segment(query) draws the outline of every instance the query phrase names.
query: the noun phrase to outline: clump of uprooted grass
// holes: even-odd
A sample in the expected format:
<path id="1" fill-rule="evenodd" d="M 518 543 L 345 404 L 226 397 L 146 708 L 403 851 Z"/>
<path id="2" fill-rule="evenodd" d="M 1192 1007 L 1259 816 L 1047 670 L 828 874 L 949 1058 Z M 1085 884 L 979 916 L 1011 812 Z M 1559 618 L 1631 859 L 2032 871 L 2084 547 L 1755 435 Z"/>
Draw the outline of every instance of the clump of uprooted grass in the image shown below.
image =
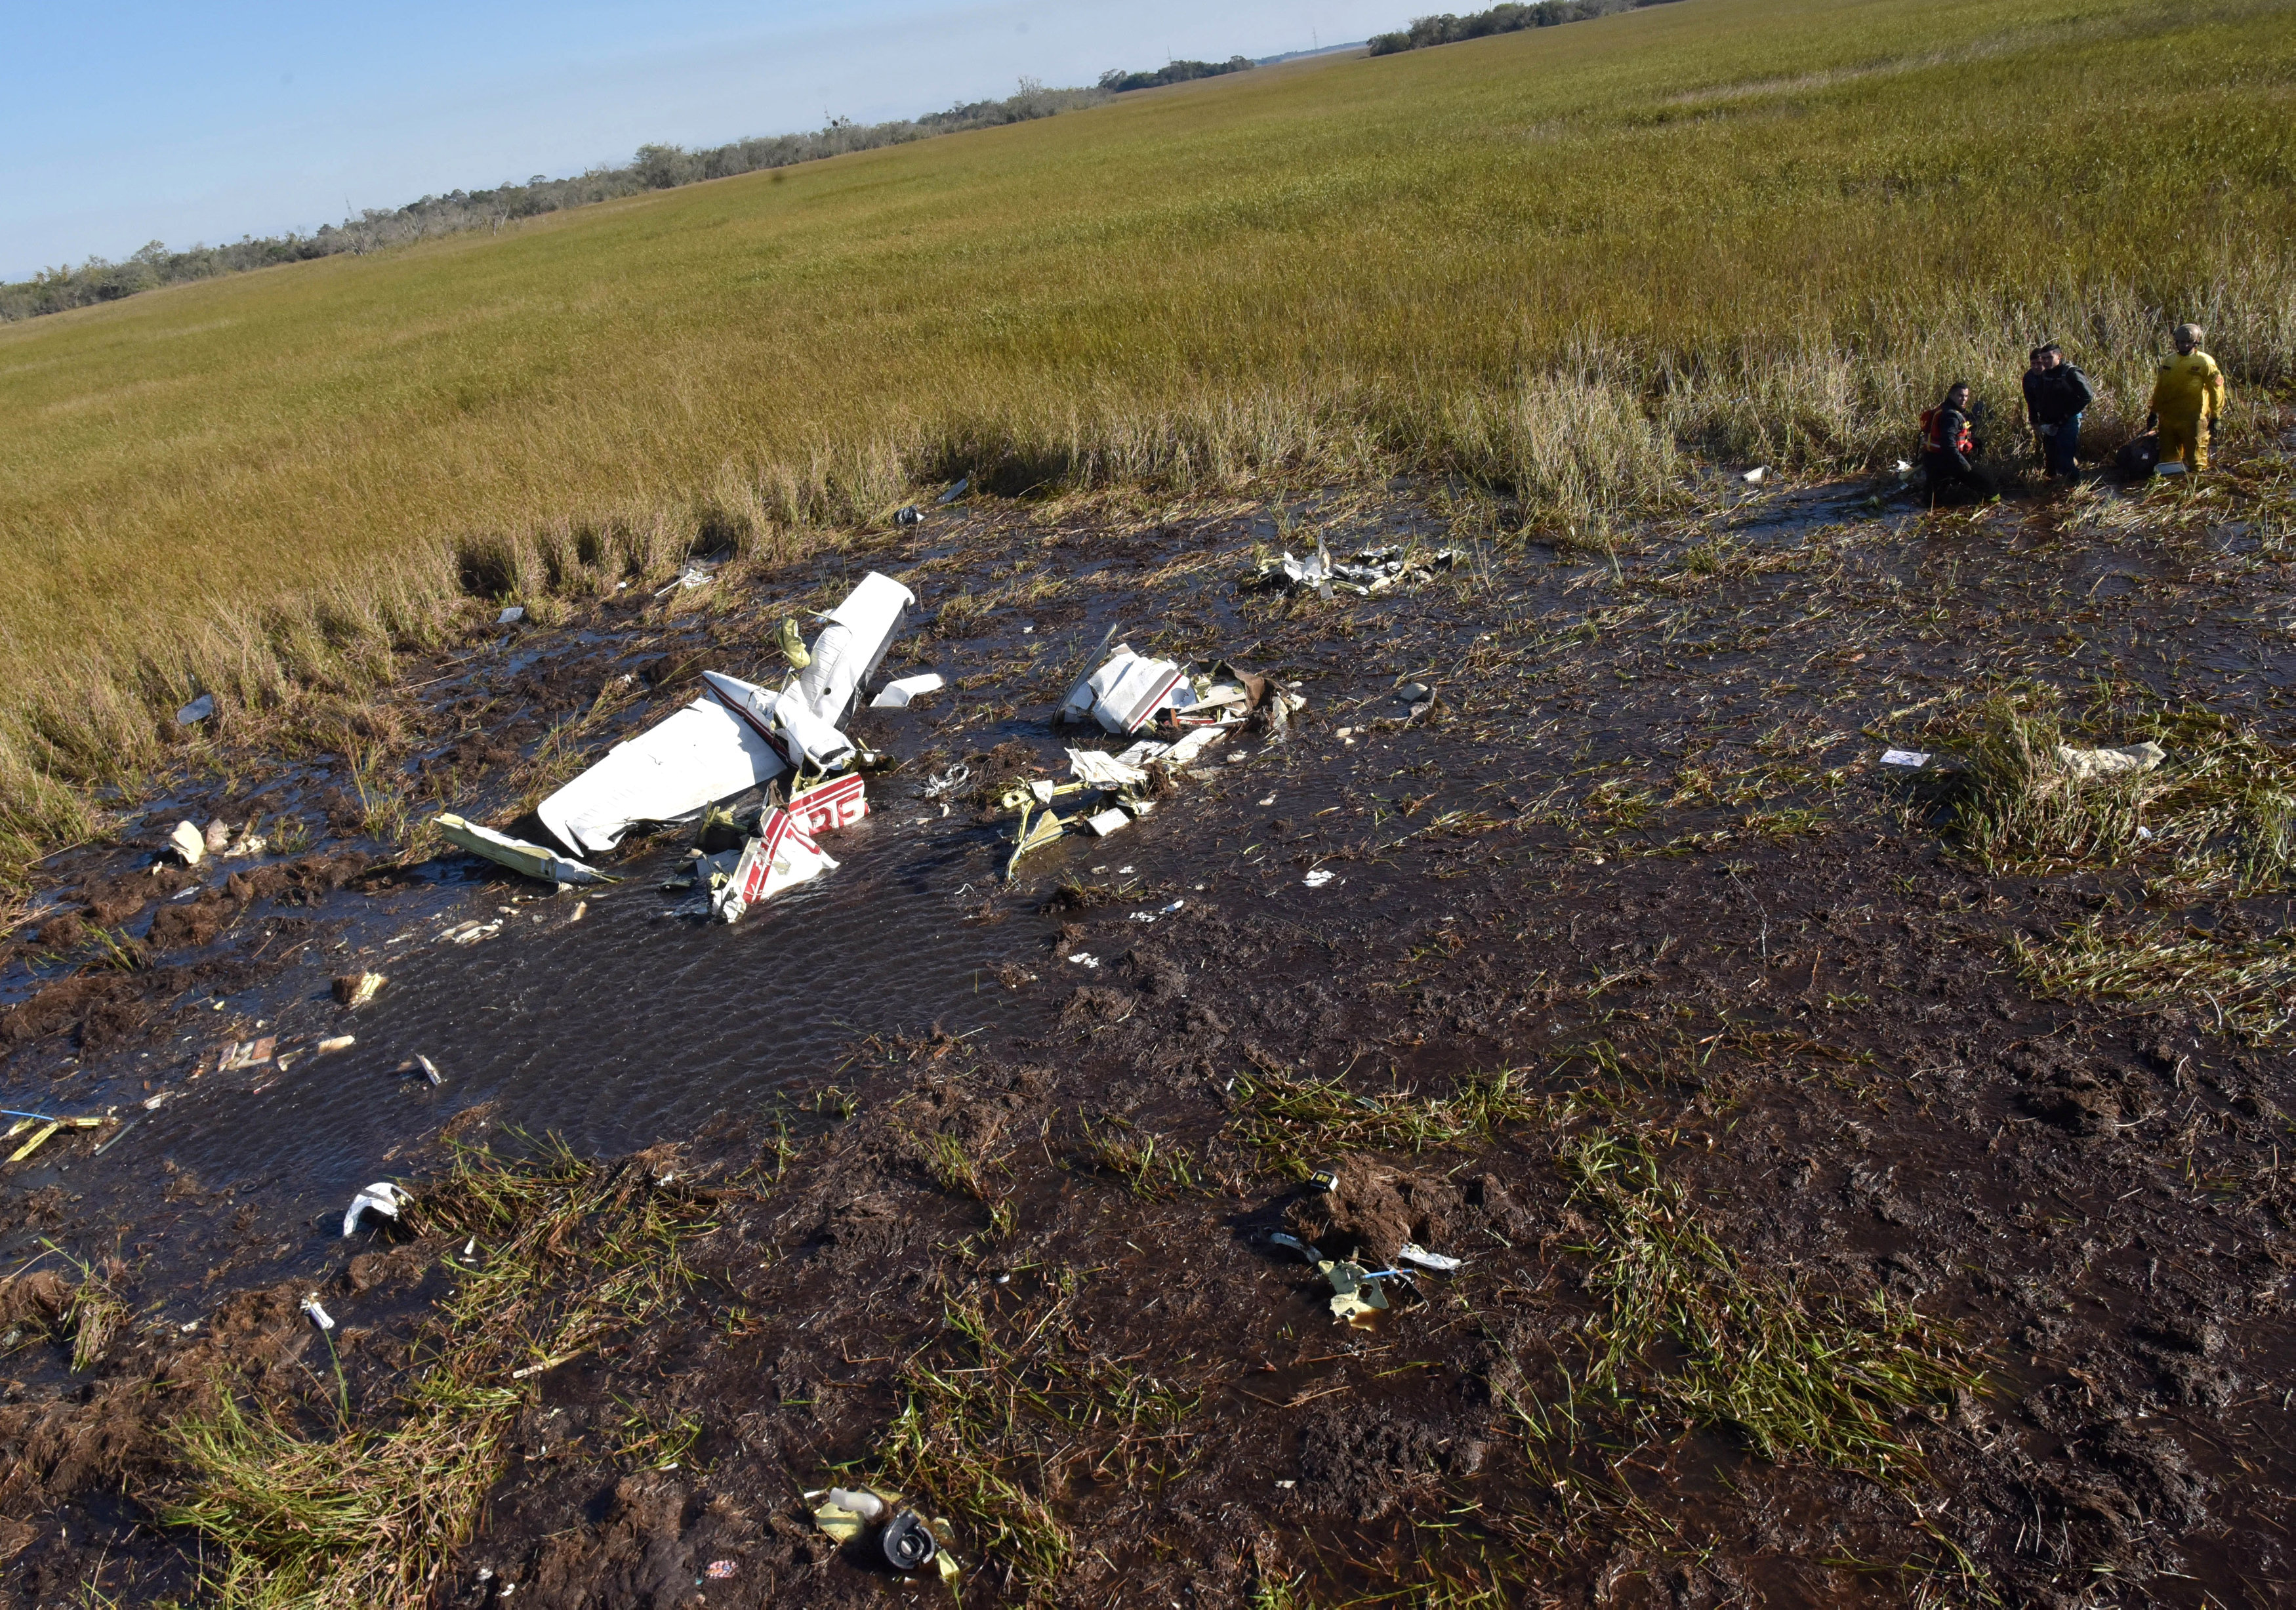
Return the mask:
<path id="1" fill-rule="evenodd" d="M 411 1610 L 428 1605 L 505 1463 L 505 1439 L 541 1368 L 580 1354 L 618 1331 L 644 1324 L 677 1302 L 690 1278 L 679 1245 L 710 1225 L 708 1203 L 655 1179 L 641 1159 L 612 1167 L 585 1162 L 555 1146 L 523 1162 L 465 1150 L 448 1176 L 421 1192 L 406 1222 L 419 1235 L 478 1242 L 475 1261 L 455 1263 L 455 1287 L 421 1339 L 410 1383 L 388 1413 L 360 1424 L 343 1397 L 333 1406 L 331 1424 L 295 1405 L 246 1403 L 226 1390 L 214 1413 L 181 1421 L 173 1434 L 193 1491 L 162 1512 L 168 1524 L 195 1529 L 211 1548 L 207 1586 L 224 1610 L 337 1605 Z"/>
<path id="2" fill-rule="evenodd" d="M 1947 807 L 1949 830 L 1988 871 L 2039 872 L 2140 865 L 2154 871 L 2164 893 L 2254 895 L 2283 889 L 2296 864 L 2296 752 L 2273 743 L 2236 719 L 2202 711 L 2153 714 L 2130 719 L 2110 743 L 2156 742 L 2167 753 L 2157 769 L 2082 779 L 2063 753 L 2090 741 L 2069 738 L 2057 715 L 2005 698 L 1987 702 L 1966 725 L 1965 768 L 1952 779 Z"/>
<path id="3" fill-rule="evenodd" d="M 1519 1069 L 1464 1077 L 1448 1096 L 1425 1096 L 1411 1090 L 1366 1093 L 1351 1089 L 1342 1079 L 1293 1078 L 1268 1072 L 1238 1075 L 1234 1094 L 1238 1105 L 1229 1129 L 1239 1142 L 1258 1150 L 1271 1167 L 1297 1179 L 1307 1179 L 1320 1160 L 1350 1150 L 1424 1151 L 1482 1144 L 1504 1125 L 1532 1121 L 1548 1112 L 1546 1100 L 1529 1092 Z"/>
<path id="4" fill-rule="evenodd" d="M 1898 1412 L 1978 1384 L 1956 1343 L 1937 1324 L 1878 1293 L 1861 1305 L 1810 1292 L 1793 1281 L 1751 1270 L 1722 1246 L 1679 1182 L 1664 1178 L 1647 1143 L 1596 1129 L 1567 1140 L 1559 1155 L 1576 1196 L 1599 1226 L 1588 1288 L 1604 1305 L 1581 1333 L 1589 1357 L 1571 1395 L 1581 1403 L 1608 1402 L 1641 1417 L 1731 1431 L 1766 1460 L 1805 1457 L 1898 1489 L 1918 1474 L 1919 1456 L 1893 1425 Z M 1536 1442 L 1552 1442 L 1576 1417 L 1547 1408 L 1521 1414 Z"/>
<path id="5" fill-rule="evenodd" d="M 1200 1400 L 1095 1349 L 1063 1290 L 1042 1306 L 1003 1314 L 970 1299 L 950 1304 L 939 1343 L 905 1367 L 899 1384 L 906 1402 L 867 1466 L 869 1485 L 906 1493 L 931 1512 L 946 1513 L 967 1529 L 972 1547 L 1001 1561 L 1028 1603 L 1053 1602 L 1078 1545 L 1057 1505 L 1080 1478 L 1129 1492 L 1158 1488 L 1180 1474 L 1194 1458 L 1198 1438 L 1183 1427 Z"/>
<path id="6" fill-rule="evenodd" d="M 2194 929 L 2161 918 L 2117 929 L 2101 916 L 2073 926 L 2053 940 L 2031 941 L 2020 934 L 2010 941 L 2011 957 L 2028 984 L 2042 994 L 2095 998 L 2145 1008 L 2177 1006 L 2196 1013 L 2203 1023 L 2256 1045 L 2284 1041 L 2296 1018 L 2296 937 L 2284 932 L 2258 937 L 2235 937 Z"/>
<path id="7" fill-rule="evenodd" d="M 1994 701 L 1979 712 L 1964 758 L 1964 768 L 1954 780 L 1948 807 L 1948 831 L 1988 870 L 2040 871 L 2069 866 L 2119 865 L 2136 853 L 2146 808 L 2163 793 L 2167 780 L 2157 772 L 2133 772 L 2081 780 L 2059 755 L 2069 744 L 2058 718 L 2051 712 L 2029 711 L 2006 699 Z"/>

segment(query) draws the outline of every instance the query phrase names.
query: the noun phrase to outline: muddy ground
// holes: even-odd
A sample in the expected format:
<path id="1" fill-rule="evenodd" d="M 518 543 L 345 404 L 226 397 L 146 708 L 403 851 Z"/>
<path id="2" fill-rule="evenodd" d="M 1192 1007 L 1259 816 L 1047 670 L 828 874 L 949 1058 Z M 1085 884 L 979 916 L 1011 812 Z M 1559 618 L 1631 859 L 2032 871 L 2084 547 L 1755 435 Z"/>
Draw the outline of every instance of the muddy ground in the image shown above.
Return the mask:
<path id="1" fill-rule="evenodd" d="M 555 1134 L 693 1213 L 676 1308 L 515 1378 L 497 1480 L 427 1591 L 439 1606 L 860 1606 L 936 1597 L 813 1526 L 807 1491 L 902 1475 L 957 1560 L 964 1605 L 2267 1605 L 2293 1597 L 2289 1039 L 2202 988 L 2135 1001 L 2054 991 L 2020 958 L 2088 923 L 2265 950 L 2289 943 L 2287 891 L 2184 878 L 2143 838 L 2047 867 L 1988 866 L 1953 826 L 1954 759 L 2005 691 L 2111 744 L 2163 711 L 2228 717 L 2286 753 L 2296 644 L 2288 455 L 2265 447 L 2199 489 L 2109 489 L 1931 512 L 1892 484 L 1710 485 L 1606 552 L 1511 530 L 1509 511 L 1424 486 L 1268 504 L 962 504 L 784 571 L 741 570 L 664 594 L 610 585 L 561 625 L 495 628 L 490 607 L 377 706 L 372 743 L 346 756 L 250 727 L 203 743 L 114 842 L 63 854 L 12 937 L 0 1027 L 9 1107 L 127 1120 L 58 1136 L 5 1173 L 0 1603 L 196 1603 L 224 1545 L 167 1517 L 200 1491 L 180 1438 L 232 1392 L 320 1438 L 398 1425 L 411 1379 L 459 1345 L 441 1306 L 493 1250 L 443 1217 L 337 1235 L 352 1188 L 391 1177 L 422 1198 L 461 1146 L 515 1160 Z M 766 675 L 770 627 L 875 566 L 909 582 L 923 612 L 887 669 L 939 668 L 953 687 L 855 730 L 898 758 L 825 882 L 728 930 L 665 916 L 685 834 L 630 840 L 609 892 L 559 896 L 400 834 L 441 802 L 504 825 L 550 781 L 689 698 L 699 666 Z M 983 811 L 983 784 L 1062 767 L 1050 709 L 1112 628 L 1136 648 L 1245 663 L 1300 686 L 1305 711 L 1226 743 L 1121 836 L 1068 839 L 1003 876 L 1011 823 Z M 1626 1318 L 1638 1293 L 1803 1343 L 1786 1376 L 1823 1376 L 1829 1346 L 1913 1371 L 1799 1434 L 1751 1405 L 1779 1360 Z M 1254 549 L 1325 538 L 1459 544 L 1456 565 L 1392 594 L 1324 600 L 1242 587 Z M 1407 1240 L 1465 1260 L 1354 1326 L 1280 1231 L 1382 1267 Z M 266 852 L 187 873 L 152 865 L 176 819 L 264 822 Z M 1628 1260 L 1697 1232 L 1717 1250 L 1678 1286 Z M 332 980 L 370 967 L 392 977 L 373 1006 L 339 1005 Z M 219 1046 L 268 1034 L 288 1062 L 219 1067 Z M 1886 746 L 1937 752 L 1922 774 L 1878 764 Z M 442 1087 L 398 1072 L 419 1050 L 440 1063 Z M 339 1324 L 326 1339 L 299 1311 L 316 1294 Z"/>

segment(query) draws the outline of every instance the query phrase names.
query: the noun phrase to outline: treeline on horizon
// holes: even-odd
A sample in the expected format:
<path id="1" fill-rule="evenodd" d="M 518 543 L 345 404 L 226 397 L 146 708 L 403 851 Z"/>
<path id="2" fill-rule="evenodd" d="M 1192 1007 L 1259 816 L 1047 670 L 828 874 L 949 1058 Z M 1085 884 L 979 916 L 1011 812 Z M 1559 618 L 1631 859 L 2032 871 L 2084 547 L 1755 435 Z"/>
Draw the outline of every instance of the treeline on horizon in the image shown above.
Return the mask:
<path id="1" fill-rule="evenodd" d="M 1106 103 L 1114 92 L 1099 88 L 1050 88 L 1026 78 L 1010 97 L 958 104 L 946 111 L 865 126 L 840 117 L 816 132 L 744 139 L 699 151 L 669 144 L 644 144 L 627 166 L 597 168 L 563 180 L 537 175 L 525 183 L 426 197 L 394 209 L 366 209 L 340 225 L 324 226 L 313 234 L 244 239 L 234 243 L 173 251 L 156 240 L 117 264 L 92 256 L 84 265 L 45 270 L 29 281 L 0 284 L 0 322 L 11 322 L 125 297 L 160 287 L 283 263 L 374 250 L 431 237 L 503 226 L 523 218 L 647 192 L 970 130 L 1021 122 Z"/>
<path id="2" fill-rule="evenodd" d="M 1660 4 L 1669 0 L 1536 0 L 1530 4 L 1505 4 L 1462 17 L 1448 13 L 1414 18 L 1405 30 L 1373 36 L 1369 43 L 1369 54 L 1380 56 L 1494 35 L 1587 20 Z"/>
<path id="3" fill-rule="evenodd" d="M 965 131 L 1026 121 L 1104 103 L 1117 94 L 1236 72 L 1260 64 L 1238 54 L 1222 62 L 1177 60 L 1154 71 L 1109 70 L 1091 87 L 1050 88 L 1025 77 L 1013 96 L 957 104 L 947 111 L 865 126 L 839 117 L 817 131 L 741 140 L 697 151 L 672 144 L 643 144 L 630 163 L 558 180 L 541 175 L 488 189 L 427 196 L 396 209 L 371 209 L 309 234 L 243 238 L 235 242 L 176 251 L 155 240 L 119 263 L 93 255 L 82 264 L 42 270 L 27 281 L 0 283 L 0 324 L 125 298 L 166 286 L 291 262 L 373 250 L 510 224 L 529 218 L 644 193 Z M 1667 0 L 1536 0 L 1532 4 L 1507 4 L 1464 17 L 1446 14 L 1414 19 L 1405 31 L 1376 36 L 1369 42 L 1373 55 L 1602 16 Z"/>

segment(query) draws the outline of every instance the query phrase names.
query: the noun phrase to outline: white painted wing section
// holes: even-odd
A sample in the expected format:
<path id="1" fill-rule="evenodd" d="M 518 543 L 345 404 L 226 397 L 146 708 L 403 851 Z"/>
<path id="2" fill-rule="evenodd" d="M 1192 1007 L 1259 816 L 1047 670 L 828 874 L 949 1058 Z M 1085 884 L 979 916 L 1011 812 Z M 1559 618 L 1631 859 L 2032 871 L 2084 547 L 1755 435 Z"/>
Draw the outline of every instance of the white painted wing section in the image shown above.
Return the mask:
<path id="1" fill-rule="evenodd" d="M 743 792 L 786 769 L 786 764 L 758 732 L 726 705 L 705 694 L 640 735 L 616 746 L 594 765 L 543 802 L 537 814 L 561 841 L 581 853 L 608 850 L 638 821 L 670 821 Z"/>
<path id="2" fill-rule="evenodd" d="M 832 612 L 812 647 L 813 660 L 800 674 L 799 686 L 813 715 L 833 726 L 844 719 L 858 689 L 880 664 L 914 597 L 907 588 L 881 573 L 871 571 Z"/>

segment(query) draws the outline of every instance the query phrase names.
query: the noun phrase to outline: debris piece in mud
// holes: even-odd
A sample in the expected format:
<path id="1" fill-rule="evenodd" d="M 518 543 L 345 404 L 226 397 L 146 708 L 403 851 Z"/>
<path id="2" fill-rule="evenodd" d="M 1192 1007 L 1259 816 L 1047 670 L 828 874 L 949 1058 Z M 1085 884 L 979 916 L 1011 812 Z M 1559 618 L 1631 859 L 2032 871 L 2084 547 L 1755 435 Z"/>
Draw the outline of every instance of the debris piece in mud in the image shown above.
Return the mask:
<path id="1" fill-rule="evenodd" d="M 490 923 L 471 921 L 457 924 L 441 934 L 439 938 L 459 944 L 474 943 L 497 935 L 503 924 L 497 920 Z"/>
<path id="2" fill-rule="evenodd" d="M 849 826 L 863 819 L 867 813 L 865 780 L 857 774 L 832 779 L 791 794 L 785 808 L 789 816 L 808 834 L 819 834 Z"/>
<path id="3" fill-rule="evenodd" d="M 713 674 L 701 696 L 644 732 L 611 748 L 605 756 L 543 801 L 536 813 L 555 838 L 578 853 L 610 850 L 639 821 L 680 821 L 714 802 L 732 798 L 779 775 L 789 765 L 757 717 L 733 705 L 726 686 L 768 702 L 779 696 Z"/>
<path id="4" fill-rule="evenodd" d="M 205 836 L 196 826 L 188 821 L 182 821 L 173 831 L 169 839 L 169 846 L 186 867 L 197 867 L 207 852 Z"/>
<path id="5" fill-rule="evenodd" d="M 1398 1262 L 1440 1273 L 1455 1273 L 1463 1267 L 1463 1261 L 1456 1257 L 1432 1253 L 1411 1242 L 1405 1242 L 1395 1255 Z"/>
<path id="6" fill-rule="evenodd" d="M 916 598 L 905 586 L 873 571 L 827 615 L 824 626 L 811 645 L 811 662 L 801 670 L 798 690 L 815 719 L 833 726 L 845 719 L 862 685 L 873 674 Z"/>
<path id="7" fill-rule="evenodd" d="M 1139 911 L 1129 914 L 1129 920 L 1141 923 L 1152 924 L 1161 916 L 1173 915 L 1184 908 L 1185 905 L 1185 899 L 1177 899 L 1154 911 Z"/>
<path id="8" fill-rule="evenodd" d="M 107 1116 L 60 1118 L 27 1115 L 21 1117 L 0 1138 L 12 1138 L 18 1134 L 38 1124 L 32 1137 L 5 1160 L 11 1164 L 22 1161 L 54 1135 L 65 1129 L 88 1129 L 116 1121 Z"/>
<path id="9" fill-rule="evenodd" d="M 947 488 L 937 499 L 937 506 L 946 506 L 964 495 L 970 487 L 970 475 L 960 478 Z"/>
<path id="10" fill-rule="evenodd" d="M 970 780 L 972 774 L 969 765 L 958 761 L 940 774 L 929 776 L 920 791 L 923 797 L 930 799 L 940 798 L 958 789 Z"/>
<path id="11" fill-rule="evenodd" d="M 1126 645 L 1119 644 L 1108 661 L 1073 687 L 1058 713 L 1059 719 L 1095 720 L 1109 732 L 1128 735 L 1136 732 L 1170 702 L 1173 692 L 1183 678 L 1182 668 L 1175 661 L 1145 658 L 1134 653 Z"/>
<path id="12" fill-rule="evenodd" d="M 705 1567 L 705 1577 L 709 1580 L 730 1580 L 738 1573 L 738 1562 L 729 1558 L 709 1561 Z"/>
<path id="13" fill-rule="evenodd" d="M 442 837 L 463 850 L 536 879 L 560 884 L 608 883 L 619 881 L 574 858 L 466 820 L 458 815 L 443 812 L 433 820 Z"/>
<path id="14" fill-rule="evenodd" d="M 784 809 L 767 810 L 760 823 L 760 835 L 749 841 L 723 883 L 706 888 L 709 914 L 728 924 L 736 923 L 750 906 L 838 867 Z M 710 879 L 713 874 L 703 872 L 697 876 Z M 849 780 L 858 787 L 859 778 Z"/>
<path id="15" fill-rule="evenodd" d="M 914 505 L 905 505 L 897 511 L 894 522 L 900 527 L 913 526 L 922 523 L 923 517 L 921 511 Z"/>
<path id="16" fill-rule="evenodd" d="M 1390 1306 L 1380 1284 L 1380 1278 L 1353 1261 L 1322 1260 L 1316 1266 L 1330 1284 L 1333 1293 L 1328 1305 L 1336 1320 L 1351 1324 L 1373 1312 L 1387 1310 Z"/>
<path id="17" fill-rule="evenodd" d="M 370 1003 L 388 981 L 384 974 L 370 972 L 337 976 L 332 982 L 332 993 L 337 1002 L 346 1007 L 356 1008 Z"/>
<path id="18" fill-rule="evenodd" d="M 1759 485 L 1765 480 L 1767 472 L 1767 466 L 1758 466 L 1742 473 L 1740 478 L 1744 482 L 1751 485 Z"/>
<path id="19" fill-rule="evenodd" d="M 1101 752 L 1071 749 L 1067 751 L 1071 774 L 1085 784 L 1111 790 L 1136 788 L 1145 784 L 1148 779 L 1144 768 Z"/>
<path id="20" fill-rule="evenodd" d="M 208 719 L 215 713 L 217 702 L 213 693 L 204 694 L 177 711 L 175 719 L 178 727 L 190 727 Z"/>
<path id="21" fill-rule="evenodd" d="M 401 1205 L 411 1199 L 394 1184 L 387 1180 L 369 1185 L 356 1195 L 346 1212 L 342 1222 L 341 1236 L 347 1237 L 357 1232 L 362 1215 L 371 1211 L 395 1220 L 398 1218 Z"/>
<path id="22" fill-rule="evenodd" d="M 1336 875 L 1325 868 L 1319 867 L 1308 871 L 1302 879 L 1304 885 L 1312 889 L 1323 887 L 1331 883 Z"/>
<path id="23" fill-rule="evenodd" d="M 443 1084 L 443 1077 L 426 1055 L 418 1054 L 413 1057 L 399 1064 L 394 1071 L 402 1074 L 418 1072 L 423 1075 L 429 1084 L 436 1088 Z"/>
<path id="24" fill-rule="evenodd" d="M 205 828 L 203 837 L 205 850 L 211 855 L 219 854 L 228 848 L 232 835 L 232 827 L 226 821 L 218 818 L 209 822 Z"/>
<path id="25" fill-rule="evenodd" d="M 883 1516 L 887 1509 L 887 1499 L 866 1489 L 856 1490 L 832 1487 L 823 1495 L 824 1502 L 816 1511 L 816 1519 L 820 1518 L 822 1509 L 841 1509 L 863 1524 L 873 1524 Z M 848 1540 L 858 1532 L 857 1528 L 845 1532 L 840 1540 Z M 838 1535 L 828 1524 L 824 1524 L 824 1530 Z"/>
<path id="26" fill-rule="evenodd" d="M 252 858 L 263 854 L 267 847 L 267 839 L 253 831 L 256 823 L 251 820 L 241 828 L 237 840 L 221 853 L 227 858 Z"/>
<path id="27" fill-rule="evenodd" d="M 1439 568 L 1447 568 L 1456 562 L 1456 549 L 1447 548 L 1421 553 L 1396 544 L 1359 549 L 1349 561 L 1333 561 L 1319 535 L 1316 554 L 1308 559 L 1295 559 L 1287 552 L 1247 579 L 1249 586 L 1284 585 L 1297 591 L 1313 591 L 1327 599 L 1335 589 L 1366 597 L 1404 582 L 1427 579 Z"/>
<path id="28" fill-rule="evenodd" d="M 1065 831 L 1066 823 L 1048 808 L 1034 811 L 1034 801 L 1024 801 L 1021 807 L 1021 817 L 1015 837 L 1013 852 L 1008 861 L 1006 874 L 1008 881 L 1013 877 L 1019 860 L 1031 851 L 1058 840 Z"/>
<path id="29" fill-rule="evenodd" d="M 317 1296 L 314 1294 L 306 1298 L 300 1306 L 300 1311 L 308 1318 L 322 1333 L 331 1332 L 335 1327 L 335 1321 L 321 1303 Z"/>
<path id="30" fill-rule="evenodd" d="M 1096 836 L 1106 837 L 1128 826 L 1132 818 L 1123 809 L 1112 807 L 1086 817 L 1086 825 Z"/>
<path id="31" fill-rule="evenodd" d="M 356 1036 L 346 1034 L 321 1039 L 314 1047 L 316 1054 L 324 1056 L 335 1054 L 351 1048 L 356 1043 Z"/>
<path id="32" fill-rule="evenodd" d="M 906 708 L 919 696 L 939 689 L 946 686 L 945 678 L 938 672 L 930 672 L 893 680 L 885 684 L 871 702 L 871 708 Z"/>
<path id="33" fill-rule="evenodd" d="M 523 605 L 511 605 L 501 610 L 497 617 L 496 625 L 508 625 L 519 623 L 524 620 L 526 612 Z"/>
<path id="34" fill-rule="evenodd" d="M 1084 952 L 1074 952 L 1065 958 L 1071 963 L 1084 967 L 1088 970 L 1097 970 L 1102 965 L 1099 959 L 1092 954 Z"/>
<path id="35" fill-rule="evenodd" d="M 272 1060 L 276 1044 L 276 1036 L 266 1036 L 258 1039 L 228 1044 L 222 1049 L 217 1063 L 217 1072 L 234 1072 L 257 1067 Z"/>
<path id="36" fill-rule="evenodd" d="M 2087 749 L 2060 745 L 2054 750 L 2054 760 L 2076 781 L 2086 781 L 2103 776 L 2148 772 L 2159 767 L 2166 758 L 2166 751 L 2156 742 L 2148 741 L 2126 747 Z"/>
<path id="37" fill-rule="evenodd" d="M 1880 757 L 1880 763 L 1888 766 L 1916 769 L 1925 766 L 1931 757 L 1928 752 L 1915 752 L 1895 749 L 1886 749 Z"/>
<path id="38" fill-rule="evenodd" d="M 674 580 L 654 593 L 652 596 L 658 600 L 674 591 L 698 587 L 710 583 L 715 578 L 713 571 L 701 563 L 690 562 Z"/>
<path id="39" fill-rule="evenodd" d="M 895 1516 L 880 1530 L 879 1548 L 888 1565 L 896 1571 L 905 1573 L 917 1570 L 932 1562 L 938 1550 L 935 1538 L 914 1511 L 902 1511 Z"/>

